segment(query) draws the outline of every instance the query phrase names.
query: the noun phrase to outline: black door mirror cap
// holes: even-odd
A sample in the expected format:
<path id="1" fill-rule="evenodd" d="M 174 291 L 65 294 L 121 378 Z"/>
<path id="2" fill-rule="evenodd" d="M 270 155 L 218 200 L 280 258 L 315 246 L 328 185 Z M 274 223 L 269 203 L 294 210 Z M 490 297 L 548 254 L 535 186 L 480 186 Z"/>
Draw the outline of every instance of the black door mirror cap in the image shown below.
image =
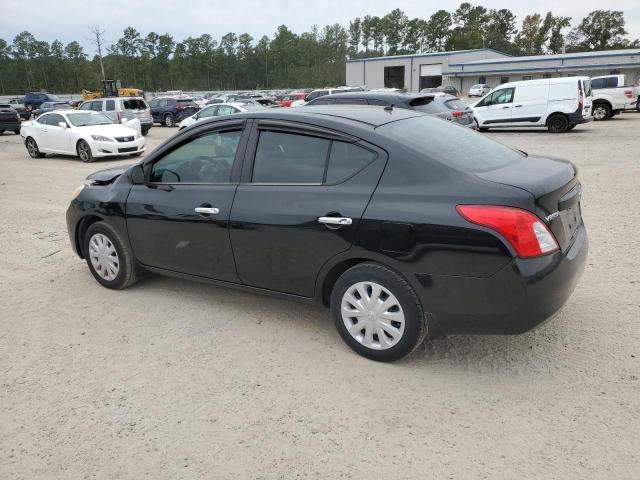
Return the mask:
<path id="1" fill-rule="evenodd" d="M 141 163 L 133 166 L 130 171 L 130 177 L 133 185 L 139 185 L 144 184 L 145 178 L 143 166 Z"/>

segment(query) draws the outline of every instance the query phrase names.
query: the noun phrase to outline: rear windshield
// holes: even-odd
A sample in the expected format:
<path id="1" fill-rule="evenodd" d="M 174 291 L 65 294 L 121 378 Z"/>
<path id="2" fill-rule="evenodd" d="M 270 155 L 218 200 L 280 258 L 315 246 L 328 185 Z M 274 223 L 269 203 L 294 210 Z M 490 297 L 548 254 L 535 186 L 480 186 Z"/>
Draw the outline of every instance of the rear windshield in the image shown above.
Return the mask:
<path id="1" fill-rule="evenodd" d="M 419 116 L 389 123 L 377 128 L 378 132 L 418 152 L 461 171 L 475 173 L 483 172 L 499 168 L 520 161 L 525 158 L 524 154 L 475 132 L 469 129 L 451 124 L 438 118 L 427 116 Z"/>
<path id="2" fill-rule="evenodd" d="M 467 110 L 468 107 L 466 103 L 459 99 L 452 99 L 444 102 L 447 107 L 448 108 L 452 110 L 463 110 L 461 111 Z"/>
<path id="3" fill-rule="evenodd" d="M 412 109 L 422 112 L 430 114 L 437 114 L 442 112 L 444 109 L 433 101 L 433 97 L 422 97 L 412 100 L 409 104 Z"/>
<path id="4" fill-rule="evenodd" d="M 591 88 L 591 80 L 589 79 L 584 79 L 582 80 L 584 87 L 584 96 L 587 97 L 591 97 L 592 93 Z"/>
<path id="5" fill-rule="evenodd" d="M 192 100 L 177 100 L 177 103 L 182 105 L 183 106 L 196 106 L 195 102 Z"/>
<path id="6" fill-rule="evenodd" d="M 142 110 L 147 108 L 147 105 L 143 100 L 139 99 L 131 99 L 127 100 L 123 100 L 123 108 L 126 110 Z"/>

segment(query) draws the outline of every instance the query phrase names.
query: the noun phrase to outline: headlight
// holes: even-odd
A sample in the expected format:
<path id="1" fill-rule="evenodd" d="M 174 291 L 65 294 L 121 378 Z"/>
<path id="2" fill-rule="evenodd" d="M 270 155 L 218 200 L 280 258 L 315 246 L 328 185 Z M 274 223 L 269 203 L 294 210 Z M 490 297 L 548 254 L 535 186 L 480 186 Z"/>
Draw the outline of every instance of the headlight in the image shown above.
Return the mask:
<path id="1" fill-rule="evenodd" d="M 85 187 L 85 185 L 83 184 L 75 189 L 72 195 L 72 196 L 71 200 L 75 200 L 79 195 Z"/>
<path id="2" fill-rule="evenodd" d="M 101 135 L 91 135 L 92 139 L 95 141 L 113 142 L 115 141 L 111 138 L 106 137 Z"/>

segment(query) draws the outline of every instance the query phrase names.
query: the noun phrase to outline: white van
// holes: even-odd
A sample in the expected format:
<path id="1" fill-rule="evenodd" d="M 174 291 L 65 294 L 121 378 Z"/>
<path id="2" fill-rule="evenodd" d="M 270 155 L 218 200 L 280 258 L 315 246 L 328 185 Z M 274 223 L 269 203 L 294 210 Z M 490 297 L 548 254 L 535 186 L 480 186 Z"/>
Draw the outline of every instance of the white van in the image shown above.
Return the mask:
<path id="1" fill-rule="evenodd" d="M 573 129 L 576 125 L 592 121 L 591 111 L 592 103 L 591 83 L 589 77 L 579 77 L 575 76 L 505 83 L 496 88 L 472 106 L 478 129 L 483 132 L 490 128 L 545 127 L 552 133 L 560 133 Z"/>

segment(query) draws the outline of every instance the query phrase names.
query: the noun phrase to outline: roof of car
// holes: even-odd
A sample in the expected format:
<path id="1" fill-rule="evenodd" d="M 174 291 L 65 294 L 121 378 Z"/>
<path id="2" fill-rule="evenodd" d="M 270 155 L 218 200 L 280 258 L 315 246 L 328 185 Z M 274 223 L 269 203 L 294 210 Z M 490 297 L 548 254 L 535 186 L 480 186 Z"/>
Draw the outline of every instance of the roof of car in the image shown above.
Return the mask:
<path id="1" fill-rule="evenodd" d="M 412 93 L 392 91 L 352 91 L 354 92 L 335 93 L 318 98 L 349 98 L 356 97 L 358 98 L 362 97 L 381 98 L 401 98 L 409 100 L 420 97 L 433 97 L 433 95 L 422 93 Z"/>
<path id="2" fill-rule="evenodd" d="M 343 106 L 336 105 L 330 106 L 310 106 L 312 105 L 298 108 L 267 109 L 245 113 L 235 114 L 252 118 L 263 119 L 302 121 L 309 120 L 315 118 L 319 120 L 324 119 L 331 119 L 343 122 L 355 123 L 377 127 L 395 121 L 425 115 L 422 113 L 411 110 L 398 108 L 392 108 L 377 106 L 353 106 L 349 105 Z"/>

